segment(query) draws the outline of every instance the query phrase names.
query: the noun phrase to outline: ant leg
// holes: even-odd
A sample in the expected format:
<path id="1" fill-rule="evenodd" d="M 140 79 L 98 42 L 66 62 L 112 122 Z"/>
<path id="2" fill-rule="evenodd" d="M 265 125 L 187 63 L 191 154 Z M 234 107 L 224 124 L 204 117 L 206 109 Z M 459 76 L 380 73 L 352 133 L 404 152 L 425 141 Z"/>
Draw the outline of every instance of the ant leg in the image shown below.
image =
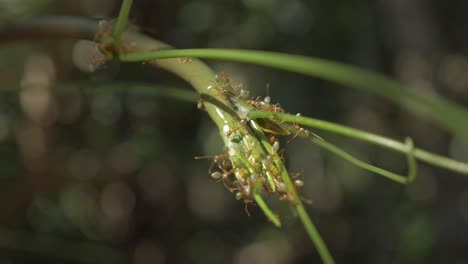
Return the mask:
<path id="1" fill-rule="evenodd" d="M 260 194 L 260 189 L 262 185 L 262 181 L 260 179 L 255 185 L 253 191 L 253 196 L 255 200 L 265 215 L 275 226 L 279 228 L 281 227 L 281 223 L 279 219 L 271 210 L 267 205 L 263 199 Z"/>
<path id="2" fill-rule="evenodd" d="M 309 133 L 313 135 L 315 137 L 323 141 L 324 141 L 324 139 L 318 135 L 308 130 L 307 129 L 308 133 Z"/>
<path id="3" fill-rule="evenodd" d="M 248 208 L 248 204 L 251 203 L 251 200 L 246 200 L 244 201 L 245 205 L 244 209 L 247 215 L 250 217 L 251 215 Z"/>
<path id="4" fill-rule="evenodd" d="M 229 182 L 229 179 L 228 179 L 223 176 L 224 177 L 220 180 L 224 183 L 223 184 L 225 187 L 226 188 L 232 193 L 238 189 L 238 188 L 228 185 L 232 182 Z"/>
<path id="5" fill-rule="evenodd" d="M 295 134 L 291 139 L 287 141 L 288 144 L 298 137 L 300 132 L 301 132 L 301 130 L 297 130 Z"/>

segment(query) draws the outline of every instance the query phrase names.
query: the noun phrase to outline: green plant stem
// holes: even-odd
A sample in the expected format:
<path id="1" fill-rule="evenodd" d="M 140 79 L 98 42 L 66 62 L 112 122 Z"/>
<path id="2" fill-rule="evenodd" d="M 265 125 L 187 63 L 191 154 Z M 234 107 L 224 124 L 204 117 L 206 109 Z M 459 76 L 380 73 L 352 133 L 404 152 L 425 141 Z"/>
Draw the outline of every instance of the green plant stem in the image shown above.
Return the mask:
<path id="1" fill-rule="evenodd" d="M 391 180 L 401 184 L 407 184 L 413 181 L 415 177 L 416 173 L 416 167 L 412 159 L 408 157 L 408 164 L 409 162 L 408 170 L 409 172 L 407 177 L 402 176 L 383 169 L 372 165 L 358 159 L 342 150 L 330 143 L 324 140 L 314 138 L 311 139 L 313 143 L 318 145 L 323 148 L 346 160 L 356 166 L 383 176 Z"/>
<path id="2" fill-rule="evenodd" d="M 113 37 L 116 42 L 119 43 L 121 34 L 125 29 L 128 23 L 128 19 L 133 0 L 123 0 L 121 7 L 114 29 Z"/>
<path id="3" fill-rule="evenodd" d="M 132 62 L 181 57 L 190 57 L 210 59 L 220 59 L 251 63 L 271 67 L 322 78 L 331 81 L 347 86 L 353 86 L 384 97 L 408 109 L 424 116 L 428 119 L 454 133 L 461 135 L 468 141 L 468 122 L 465 121 L 468 114 L 468 110 L 464 107 L 432 94 L 403 84 L 397 81 L 389 79 L 382 75 L 365 70 L 339 63 L 316 58 L 272 52 L 260 51 L 217 49 L 187 49 L 183 50 L 165 50 L 148 52 L 121 54 L 119 59 L 122 61 Z"/>
<path id="4" fill-rule="evenodd" d="M 335 263 L 334 259 L 333 258 L 330 254 L 324 242 L 310 218 L 302 203 L 296 205 L 296 210 L 304 226 L 304 227 L 310 238 L 313 241 L 316 248 L 319 253 L 324 264 L 331 264 Z"/>
<path id="5" fill-rule="evenodd" d="M 275 113 L 260 111 L 251 111 L 248 115 L 249 117 L 254 119 L 259 118 L 268 118 L 274 120 L 281 120 L 327 131 L 368 142 L 374 144 L 402 153 L 408 153 L 408 148 L 406 144 L 395 140 L 371 133 L 329 122 L 313 118 L 280 113 Z M 413 152 L 416 159 L 438 167 L 461 173 L 461 174 L 468 175 L 468 163 L 461 162 L 417 148 L 415 147 Z"/>
<path id="6" fill-rule="evenodd" d="M 254 188 L 253 192 L 253 196 L 258 205 L 266 215 L 268 219 L 270 219 L 273 224 L 278 228 L 282 227 L 281 226 L 281 223 L 277 216 L 272 212 L 266 204 L 261 195 L 260 194 L 260 189 L 263 183 L 263 182 L 259 180 L 255 185 Z"/>

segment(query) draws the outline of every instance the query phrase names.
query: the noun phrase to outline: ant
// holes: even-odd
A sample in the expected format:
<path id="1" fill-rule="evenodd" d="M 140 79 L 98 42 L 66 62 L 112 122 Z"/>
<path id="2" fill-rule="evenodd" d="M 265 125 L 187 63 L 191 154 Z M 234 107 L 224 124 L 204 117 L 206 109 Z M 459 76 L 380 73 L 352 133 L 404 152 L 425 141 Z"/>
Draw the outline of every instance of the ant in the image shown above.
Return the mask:
<path id="1" fill-rule="evenodd" d="M 296 132 L 294 136 L 287 142 L 288 144 L 298 137 L 301 133 L 306 137 L 308 138 L 311 134 L 312 135 L 317 138 L 321 140 L 323 140 L 323 138 L 322 138 L 316 134 L 306 129 L 305 129 L 294 123 L 293 123 L 289 130 L 296 130 Z"/>
<path id="2" fill-rule="evenodd" d="M 231 162 L 227 159 L 230 157 L 229 153 L 225 153 L 225 154 L 210 156 L 203 156 L 195 157 L 193 158 L 198 160 L 201 159 L 213 159 L 213 161 L 210 166 L 208 172 L 210 175 L 212 172 L 213 168 L 215 164 L 218 165 L 219 169 L 224 170 L 222 171 L 227 171 L 226 167 L 227 168 L 231 166 Z M 220 161 L 221 163 L 221 164 L 219 163 Z"/>
<path id="3" fill-rule="evenodd" d="M 191 58 L 179 58 L 179 62 L 183 64 L 185 64 L 192 63 L 193 61 L 193 59 Z"/>
<path id="4" fill-rule="evenodd" d="M 225 124 L 223 127 L 223 131 L 230 140 L 235 142 L 236 141 L 240 141 L 240 140 L 243 136 L 242 129 L 243 127 L 238 123 L 236 122 L 232 124 L 234 125 L 229 126 L 231 125 Z"/>
<path id="5" fill-rule="evenodd" d="M 292 180 L 293 178 L 293 183 L 296 188 L 301 188 L 305 185 L 304 184 L 303 180 L 299 179 L 297 179 L 303 175 L 303 169 L 299 172 L 292 173 L 290 172 L 289 174 L 291 178 Z"/>

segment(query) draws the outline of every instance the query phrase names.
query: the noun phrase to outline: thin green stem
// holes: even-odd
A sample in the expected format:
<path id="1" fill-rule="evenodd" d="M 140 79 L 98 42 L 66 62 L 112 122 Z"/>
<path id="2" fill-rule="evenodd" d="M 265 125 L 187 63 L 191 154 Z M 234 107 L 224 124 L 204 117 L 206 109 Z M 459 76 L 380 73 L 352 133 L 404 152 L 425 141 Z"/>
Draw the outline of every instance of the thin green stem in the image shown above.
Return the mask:
<path id="1" fill-rule="evenodd" d="M 253 191 L 253 196 L 258 205 L 265 215 L 277 228 L 281 228 L 281 223 L 279 219 L 269 208 L 263 199 L 260 194 L 260 189 L 262 185 L 262 181 L 259 180 L 255 185 Z"/>
<path id="2" fill-rule="evenodd" d="M 251 63 L 285 70 L 312 76 L 318 77 L 347 86 L 353 86 L 384 97 L 410 110 L 423 115 L 437 124 L 456 134 L 462 135 L 468 141 L 468 122 L 464 122 L 468 113 L 468 109 L 430 93 L 415 89 L 397 81 L 389 79 L 382 75 L 365 70 L 339 63 L 316 58 L 272 52 L 244 50 L 214 49 L 186 49 L 184 50 L 165 50 L 136 53 L 121 54 L 119 58 L 122 61 L 132 62 L 181 57 L 191 57 L 211 59 L 220 59 Z"/>
<path id="3" fill-rule="evenodd" d="M 303 224 L 306 231 L 316 248 L 324 264 L 331 264 L 335 263 L 335 262 L 322 238 L 321 237 L 318 232 L 317 229 L 311 220 L 309 216 L 302 203 L 298 203 L 296 207 L 297 212 Z"/>
<path id="4" fill-rule="evenodd" d="M 128 19 L 133 0 L 123 0 L 119 14 L 119 15 L 116 22 L 113 35 L 114 39 L 117 43 L 119 43 L 121 34 L 125 29 L 128 23 Z"/>
<path id="5" fill-rule="evenodd" d="M 274 120 L 281 120 L 327 131 L 375 144 L 401 153 L 408 153 L 408 146 L 403 143 L 386 137 L 337 124 L 330 122 L 312 118 L 287 114 L 266 112 L 262 111 L 251 111 L 248 116 L 253 119 L 260 118 L 268 118 Z M 458 161 L 417 148 L 414 148 L 413 153 L 416 159 L 438 167 L 457 172 L 468 176 L 468 163 Z"/>
<path id="6" fill-rule="evenodd" d="M 380 168 L 367 163 L 356 158 L 350 154 L 340 149 L 327 141 L 313 138 L 312 142 L 342 158 L 346 160 L 356 166 L 361 168 L 375 173 L 385 177 L 391 180 L 401 184 L 405 184 L 409 183 L 410 176 L 405 177 Z M 413 170 L 409 170 L 412 177 L 411 179 L 414 178 L 413 174 Z"/>

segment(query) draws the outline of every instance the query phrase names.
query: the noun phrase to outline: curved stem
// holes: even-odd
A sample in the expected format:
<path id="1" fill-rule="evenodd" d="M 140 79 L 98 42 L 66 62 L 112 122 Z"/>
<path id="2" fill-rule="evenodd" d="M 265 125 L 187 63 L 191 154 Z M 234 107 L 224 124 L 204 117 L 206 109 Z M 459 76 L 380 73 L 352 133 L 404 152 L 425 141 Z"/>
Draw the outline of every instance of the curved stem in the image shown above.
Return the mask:
<path id="1" fill-rule="evenodd" d="M 219 49 L 187 49 L 183 50 L 170 50 L 123 54 L 119 57 L 121 61 L 126 61 L 131 62 L 181 57 L 192 57 L 210 59 L 220 59 L 251 63 L 290 71 L 321 78 L 347 86 L 353 86 L 384 97 L 408 109 L 423 115 L 428 119 L 456 134 L 463 135 L 468 141 L 468 122 L 464 122 L 468 113 L 468 109 L 437 96 L 408 86 L 379 74 L 343 64 L 316 58 L 262 51 Z"/>
<path id="2" fill-rule="evenodd" d="M 270 221 L 278 228 L 282 227 L 281 226 L 281 223 L 279 219 L 268 207 L 260 194 L 260 189 L 262 185 L 263 181 L 258 181 L 255 185 L 253 191 L 253 196 L 258 205 L 262 210 Z"/>
<path id="3" fill-rule="evenodd" d="M 350 154 L 340 149 L 327 141 L 314 138 L 310 140 L 315 144 L 316 144 L 325 149 L 346 160 L 356 166 L 361 168 L 375 173 L 385 177 L 391 180 L 401 184 L 407 184 L 414 180 L 416 173 L 416 169 L 414 159 L 410 158 L 411 154 L 408 154 L 408 165 L 409 163 L 408 170 L 408 176 L 406 177 L 391 172 L 375 166 L 367 163 L 356 158 Z"/>
<path id="4" fill-rule="evenodd" d="M 317 249 L 324 264 L 334 264 L 335 262 L 333 258 L 329 252 L 325 243 L 318 232 L 317 229 L 311 220 L 309 216 L 302 203 L 296 204 L 296 210 L 303 224 L 306 231 Z"/>
<path id="5" fill-rule="evenodd" d="M 401 142 L 375 134 L 348 127 L 330 122 L 312 118 L 287 114 L 266 112 L 262 111 L 251 111 L 248 115 L 249 117 L 254 119 L 259 118 L 279 119 L 285 121 L 332 132 L 334 133 L 361 140 L 374 144 L 402 153 L 408 153 L 408 149 L 407 145 Z M 435 166 L 457 172 L 468 176 L 468 163 L 458 161 L 433 153 L 418 148 L 414 148 L 413 153 L 415 158 L 419 160 Z"/>

